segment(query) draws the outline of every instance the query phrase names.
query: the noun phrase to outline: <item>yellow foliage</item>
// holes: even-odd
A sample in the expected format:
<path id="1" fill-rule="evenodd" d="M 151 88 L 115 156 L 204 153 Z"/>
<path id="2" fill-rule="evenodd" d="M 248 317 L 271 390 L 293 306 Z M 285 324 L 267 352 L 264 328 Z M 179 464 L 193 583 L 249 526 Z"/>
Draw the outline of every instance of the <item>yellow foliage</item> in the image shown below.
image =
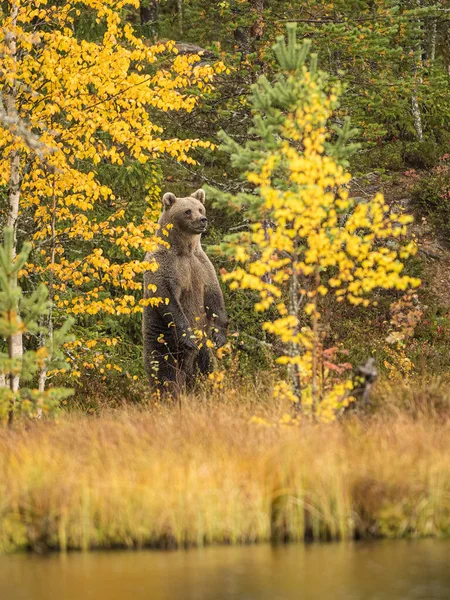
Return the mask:
<path id="1" fill-rule="evenodd" d="M 353 399 L 350 395 L 351 383 L 322 375 L 324 362 L 320 334 L 321 303 L 324 296 L 366 307 L 371 303 L 374 289 L 406 290 L 418 286 L 420 281 L 403 273 L 403 260 L 416 252 L 415 244 L 404 242 L 411 216 L 392 214 L 381 193 L 366 203 L 358 203 L 349 197 L 348 186 L 351 176 L 339 162 L 339 155 L 326 151 L 330 139 L 329 124 L 338 94 L 338 89 L 328 89 L 321 76 L 304 66 L 302 71 L 287 75 L 282 87 L 291 93 L 283 121 L 275 133 L 268 136 L 270 143 L 265 148 L 264 139 L 246 175 L 248 182 L 256 186 L 258 224 L 242 237 L 242 246 L 233 241 L 237 267 L 222 278 L 233 288 L 250 289 L 259 293 L 259 300 L 255 305 L 256 311 L 264 311 L 272 307 L 278 311 L 280 317 L 264 323 L 264 329 L 285 343 L 286 351 L 277 361 L 288 366 L 291 383 L 288 389 L 277 386 L 274 394 L 302 402 L 303 412 L 329 422 Z M 260 92 L 261 96 L 268 90 L 263 81 Z M 267 105 L 260 102 L 258 108 L 263 111 Z M 261 125 L 260 129 L 263 139 L 266 131 Z M 289 303 L 279 301 L 289 296 Z M 298 92 L 297 102 L 291 99 Z"/>
<path id="2" fill-rule="evenodd" d="M 212 385 L 212 391 L 215 392 L 219 392 L 223 390 L 224 386 L 225 371 L 215 371 L 211 373 L 210 373 L 208 377 L 208 378 Z"/>
<path id="3" fill-rule="evenodd" d="M 413 375 L 415 374 L 415 368 L 413 362 L 407 357 L 404 346 L 400 340 L 393 346 L 386 345 L 383 349 L 388 358 L 384 360 L 384 366 L 387 370 L 389 379 L 393 381 L 408 383 Z"/>
<path id="4" fill-rule="evenodd" d="M 157 245 L 154 211 L 150 206 L 141 223 L 130 222 L 120 198 L 97 178 L 97 165 L 107 163 L 121 165 L 127 160 L 148 163 L 163 154 L 188 163 L 196 162 L 188 155 L 193 148 L 214 148 L 213 144 L 196 139 L 165 139 L 163 129 L 150 119 L 156 111 L 192 111 L 198 99 L 195 89 L 208 93 L 215 74 L 226 70 L 220 61 L 213 66 L 199 66 L 200 56 L 178 56 L 173 41 L 148 45 L 135 35 L 131 25 L 123 22 L 122 9 L 125 4 L 139 5 L 138 0 L 83 0 L 58 3 L 54 0 L 14 0 L 15 11 L 2 15 L 0 34 L 0 92 L 15 103 L 16 112 L 40 139 L 47 151 L 43 157 L 37 156 L 13 129 L 0 129 L 0 186 L 9 185 L 11 170 L 11 153 L 18 151 L 21 157 L 20 211 L 33 217 L 33 243 L 42 253 L 20 273 L 25 278 L 31 271 L 38 279 L 51 284 L 57 306 L 66 313 L 95 315 L 101 312 L 116 315 L 140 312 L 142 308 L 129 293 L 142 287 L 137 278 L 147 269 L 156 269 L 158 265 L 130 259 L 123 261 L 105 256 L 101 247 L 113 247 L 112 256 L 118 256 L 119 249 L 128 258 L 131 250 L 138 249 L 142 256 Z M 104 28 L 102 39 L 96 42 L 79 38 L 74 31 L 80 5 L 92 12 Z M 86 252 L 77 257 L 71 250 L 75 243 L 86 248 Z M 118 288 L 118 293 L 111 298 L 101 284 Z M 165 67 L 157 68 L 157 60 L 166 55 Z M 157 191 L 157 175 L 155 170 L 153 192 Z"/>

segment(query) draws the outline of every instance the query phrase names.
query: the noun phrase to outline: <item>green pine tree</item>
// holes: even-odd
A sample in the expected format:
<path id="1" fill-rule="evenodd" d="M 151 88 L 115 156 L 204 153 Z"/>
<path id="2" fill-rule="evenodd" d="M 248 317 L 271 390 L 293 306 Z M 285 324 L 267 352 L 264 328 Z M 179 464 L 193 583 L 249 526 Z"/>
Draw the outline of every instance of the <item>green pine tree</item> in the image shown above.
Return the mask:
<path id="1" fill-rule="evenodd" d="M 310 54 L 311 40 L 305 40 L 301 43 L 297 42 L 298 26 L 294 23 L 287 25 L 288 44 L 283 36 L 277 36 L 277 42 L 273 48 L 280 69 L 271 81 L 263 74 L 252 87 L 253 124 L 248 131 L 249 140 L 242 146 L 222 130 L 218 135 L 222 142 L 221 149 L 230 155 L 232 166 L 240 171 L 246 180 L 246 174 L 250 172 L 260 172 L 269 154 L 279 154 L 287 139 L 281 134 L 287 113 L 302 108 L 311 102 L 311 82 L 315 87 L 324 102 L 330 95 L 333 99 L 331 109 L 337 109 L 341 86 L 338 82 L 332 80 L 328 74 L 317 67 L 317 54 Z M 350 118 L 346 117 L 341 127 L 335 123 L 330 126 L 330 137 L 325 143 L 326 153 L 343 167 L 347 167 L 349 159 L 360 146 L 350 141 L 357 134 L 357 130 L 351 127 Z M 244 210 L 250 218 L 261 218 L 262 198 L 250 190 L 233 195 L 216 189 L 208 188 L 217 200 L 216 205 L 223 207 L 229 207 L 240 211 Z M 287 175 L 287 163 L 282 161 L 277 166 L 274 182 L 278 189 L 287 189 L 290 185 Z M 307 69 L 310 75 L 310 81 L 303 77 L 303 69 Z"/>
<path id="2" fill-rule="evenodd" d="M 285 352 L 276 360 L 289 368 L 288 387 L 284 381 L 277 387 L 278 393 L 286 395 L 306 412 L 324 420 L 332 419 L 348 404 L 351 381 L 340 381 L 326 372 L 335 348 L 324 348 L 323 323 L 324 306 L 336 308 L 344 300 L 356 306 L 368 307 L 373 302 L 375 289 L 406 289 L 421 282 L 402 273 L 402 261 L 415 251 L 414 244 L 393 243 L 393 239 L 405 235 L 410 216 L 392 214 L 381 193 L 369 201 L 360 203 L 349 197 L 348 159 L 358 146 L 350 142 L 355 133 L 347 119 L 340 128 L 332 118 L 339 107 L 340 86 L 317 67 L 317 56 L 309 54 L 310 42 L 297 43 L 295 23 L 288 26 L 288 43 L 280 36 L 274 48 L 280 70 L 272 82 L 262 75 L 252 90 L 253 122 L 248 141 L 242 146 L 222 132 L 223 148 L 230 156 L 233 166 L 242 171 L 247 191 L 234 196 L 211 190 L 220 206 L 233 206 L 241 212 L 247 211 L 253 221 L 248 230 L 226 238 L 221 247 L 223 252 L 234 258 L 233 270 L 222 276 L 232 289 L 251 290 L 257 293 L 256 312 L 274 311 L 262 328 L 281 342 Z"/>
<path id="3" fill-rule="evenodd" d="M 40 325 L 40 319 L 49 312 L 48 291 L 45 285 L 40 285 L 30 296 L 26 297 L 17 281 L 19 271 L 24 267 L 31 250 L 31 244 L 26 242 L 18 255 L 14 258 L 13 250 L 14 246 L 13 229 L 4 228 L 4 244 L 0 248 L 0 335 L 6 342 L 6 348 L 0 352 L 0 422 L 7 420 L 11 425 L 16 414 L 23 413 L 34 416 L 53 411 L 63 399 L 71 395 L 74 390 L 62 388 L 39 389 L 33 386 L 38 372 L 43 369 L 64 369 L 66 364 L 61 351 L 62 345 L 70 339 L 68 331 L 73 323 L 73 319 L 67 319 L 60 328 L 54 330 L 50 336 L 47 330 Z M 47 342 L 36 350 L 25 350 L 21 356 L 14 356 L 12 349 L 12 337 L 20 332 L 26 339 L 41 336 Z M 21 381 L 21 386 L 15 383 Z"/>

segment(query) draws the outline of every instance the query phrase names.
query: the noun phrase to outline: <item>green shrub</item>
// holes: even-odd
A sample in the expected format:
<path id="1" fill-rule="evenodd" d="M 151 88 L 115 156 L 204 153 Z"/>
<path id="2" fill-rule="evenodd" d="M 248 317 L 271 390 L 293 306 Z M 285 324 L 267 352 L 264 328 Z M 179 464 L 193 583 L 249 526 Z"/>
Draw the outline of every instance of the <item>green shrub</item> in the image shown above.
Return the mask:
<path id="1" fill-rule="evenodd" d="M 403 163 L 407 166 L 419 169 L 429 169 L 434 167 L 439 163 L 443 150 L 440 144 L 431 139 L 425 139 L 421 141 L 409 142 L 405 142 L 403 146 Z"/>
<path id="2" fill-rule="evenodd" d="M 364 174 L 370 171 L 377 170 L 382 170 L 395 171 L 404 169 L 404 162 L 402 154 L 402 148 L 400 142 L 394 142 L 377 146 L 364 148 L 355 154 L 350 161 L 351 165 L 351 172 Z"/>
<path id="3" fill-rule="evenodd" d="M 448 139 L 443 135 L 439 142 L 432 139 L 425 139 L 421 141 L 397 141 L 385 142 L 371 148 L 367 148 L 355 156 L 352 161 L 352 170 L 363 173 L 372 170 L 400 171 L 407 168 L 424 169 L 431 169 L 438 165 L 441 157 L 445 152 L 448 147 Z"/>
<path id="4" fill-rule="evenodd" d="M 446 244 L 450 243 L 450 168 L 446 165 L 442 165 L 433 170 L 433 173 L 429 176 L 420 180 L 413 189 L 412 195 L 413 207 L 423 216 L 428 217 L 436 232 Z"/>

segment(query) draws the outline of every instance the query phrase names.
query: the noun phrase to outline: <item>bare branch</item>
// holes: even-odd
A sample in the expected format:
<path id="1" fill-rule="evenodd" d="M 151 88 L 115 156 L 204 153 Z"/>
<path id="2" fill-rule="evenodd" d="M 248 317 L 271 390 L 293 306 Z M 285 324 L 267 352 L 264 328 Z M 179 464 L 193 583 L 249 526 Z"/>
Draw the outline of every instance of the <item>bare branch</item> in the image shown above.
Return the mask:
<path id="1" fill-rule="evenodd" d="M 0 125 L 9 130 L 14 135 L 21 138 L 42 160 L 45 153 L 52 152 L 51 148 L 42 143 L 37 135 L 33 133 L 23 120 L 19 116 L 15 110 L 6 111 L 1 92 L 0 93 Z"/>

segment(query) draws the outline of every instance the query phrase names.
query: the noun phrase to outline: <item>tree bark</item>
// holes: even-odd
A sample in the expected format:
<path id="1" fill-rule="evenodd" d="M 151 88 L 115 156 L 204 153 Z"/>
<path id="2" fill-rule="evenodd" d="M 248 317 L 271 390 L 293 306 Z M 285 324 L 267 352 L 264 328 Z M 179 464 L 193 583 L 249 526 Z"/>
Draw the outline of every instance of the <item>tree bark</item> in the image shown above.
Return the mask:
<path id="1" fill-rule="evenodd" d="M 412 111 L 414 122 L 414 127 L 419 141 L 422 141 L 423 137 L 423 131 L 422 120 L 418 96 L 419 85 L 422 84 L 422 78 L 421 74 L 423 66 L 422 55 L 422 28 L 420 20 L 418 26 L 420 33 L 419 40 L 415 49 L 414 65 L 413 69 L 414 75 L 414 87 L 412 97 Z M 421 1 L 417 0 L 416 3 L 419 8 L 421 5 Z"/>
<path id="2" fill-rule="evenodd" d="M 450 23 L 447 23 L 446 38 L 446 42 L 447 48 L 446 53 L 447 59 L 446 57 L 447 65 L 447 72 L 450 77 Z"/>
<path id="3" fill-rule="evenodd" d="M 296 271 L 295 260 L 292 265 L 293 269 L 289 290 L 289 314 L 298 320 L 300 304 L 299 299 L 299 288 L 298 275 Z M 301 407 L 302 394 L 300 369 L 298 364 L 292 363 L 288 365 L 288 376 L 294 393 L 298 400 L 296 409 L 300 409 Z M 291 359 L 293 359 L 299 355 L 300 351 L 298 346 L 298 342 L 292 341 L 289 344 L 288 353 Z M 298 331 L 298 326 L 294 334 L 297 335 Z"/>
<path id="4" fill-rule="evenodd" d="M 422 141 L 423 137 L 423 131 L 421 115 L 420 108 L 418 100 L 418 84 L 417 79 L 416 81 L 412 98 L 412 110 L 414 121 L 414 127 L 419 141 Z"/>
<path id="5" fill-rule="evenodd" d="M 245 57 L 250 53 L 256 52 L 256 41 L 261 39 L 263 35 L 265 26 L 263 16 L 264 4 L 265 0 L 254 0 L 251 2 L 250 13 L 256 17 L 251 26 L 245 27 L 240 26 L 235 29 L 234 34 L 234 38 L 239 51 Z M 255 79 L 255 74 L 252 74 L 252 78 Z"/>
<path id="6" fill-rule="evenodd" d="M 312 316 L 312 333 L 313 337 L 312 342 L 312 398 L 314 415 L 316 414 L 318 402 L 318 376 L 319 354 L 319 348 L 320 344 L 318 322 L 318 307 L 317 303 L 318 297 L 318 290 L 320 283 L 320 275 L 317 267 L 315 275 L 315 286 L 313 302 L 314 306 Z"/>
<path id="7" fill-rule="evenodd" d="M 11 164 L 9 198 L 9 210 L 7 220 L 7 226 L 13 229 L 14 233 L 14 237 L 13 258 L 15 258 L 17 251 L 17 226 L 19 209 L 20 195 L 20 156 L 19 151 L 14 151 L 11 160 Z M 23 341 L 21 332 L 13 335 L 9 337 L 8 348 L 10 358 L 21 358 L 23 355 Z M 14 391 L 18 391 L 20 380 L 20 375 L 15 375 L 11 377 L 10 387 Z M 13 284 L 17 286 L 17 279 Z M 18 313 L 18 306 L 16 310 Z"/>
<path id="8" fill-rule="evenodd" d="M 40 346 L 42 347 L 47 346 L 49 353 L 52 352 L 53 342 L 53 315 L 52 311 L 54 291 L 53 286 L 54 273 L 53 268 L 55 263 L 56 253 L 56 217 L 57 199 L 55 191 L 55 176 L 53 176 L 52 218 L 51 225 L 51 251 L 50 270 L 48 286 L 48 297 L 50 304 L 47 319 L 47 336 L 43 332 L 40 336 Z M 44 362 L 39 374 L 39 380 L 38 385 L 40 394 L 44 392 L 46 387 L 48 367 L 47 368 L 48 359 L 44 359 Z M 37 414 L 39 419 L 42 415 L 42 409 L 38 407 Z M 48 358 L 52 358 L 50 354 Z"/>
<path id="9" fill-rule="evenodd" d="M 256 15 L 256 19 L 251 29 L 251 37 L 255 40 L 261 39 L 263 35 L 264 29 L 264 21 L 263 16 L 264 4 L 264 0 L 254 0 L 254 8 Z"/>
<path id="10" fill-rule="evenodd" d="M 432 64 L 435 60 L 436 51 L 437 29 L 437 19 L 433 18 L 431 22 L 430 46 L 430 61 Z"/>
<path id="11" fill-rule="evenodd" d="M 158 33 L 159 17 L 159 13 L 158 6 L 159 4 L 157 0 L 145 0 L 140 3 L 140 19 L 141 25 L 149 25 L 152 34 L 155 38 Z"/>
<path id="12" fill-rule="evenodd" d="M 8 192 L 9 207 L 7 217 L 7 226 L 13 229 L 14 234 L 13 259 L 17 254 L 17 227 L 19 214 L 20 196 L 21 172 L 21 158 L 19 149 L 13 149 L 11 154 L 10 165 L 9 194 Z M 14 62 L 17 60 L 16 27 L 19 5 L 16 1 L 11 7 L 12 28 L 6 37 L 9 53 Z M 21 333 L 11 335 L 8 341 L 8 350 L 10 358 L 20 359 L 23 355 L 23 337 Z M 10 118 L 14 118 L 16 114 L 17 85 L 15 81 L 6 94 L 5 101 L 7 114 Z M 10 376 L 9 384 L 12 391 L 16 392 L 19 387 L 20 379 L 19 375 Z M 12 423 L 12 410 L 9 417 Z M 17 280 L 13 283 L 17 286 Z"/>
<path id="13" fill-rule="evenodd" d="M 178 16 L 179 28 L 179 32 L 181 38 L 183 35 L 183 4 L 182 0 L 177 0 Z"/>

